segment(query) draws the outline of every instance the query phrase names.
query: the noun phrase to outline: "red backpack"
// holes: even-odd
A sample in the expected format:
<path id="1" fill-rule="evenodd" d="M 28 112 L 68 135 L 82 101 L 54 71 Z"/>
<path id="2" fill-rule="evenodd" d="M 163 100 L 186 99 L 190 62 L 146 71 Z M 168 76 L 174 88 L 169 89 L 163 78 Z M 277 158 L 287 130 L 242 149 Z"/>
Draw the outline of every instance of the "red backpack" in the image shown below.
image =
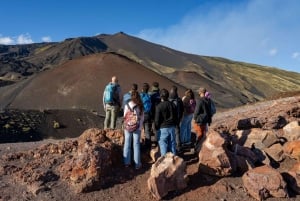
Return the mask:
<path id="1" fill-rule="evenodd" d="M 126 103 L 129 110 L 126 113 L 124 119 L 124 127 L 127 131 L 132 132 L 136 131 L 139 127 L 139 118 L 137 113 L 135 109 L 137 107 L 135 106 L 132 108 L 130 107 L 128 103 Z"/>

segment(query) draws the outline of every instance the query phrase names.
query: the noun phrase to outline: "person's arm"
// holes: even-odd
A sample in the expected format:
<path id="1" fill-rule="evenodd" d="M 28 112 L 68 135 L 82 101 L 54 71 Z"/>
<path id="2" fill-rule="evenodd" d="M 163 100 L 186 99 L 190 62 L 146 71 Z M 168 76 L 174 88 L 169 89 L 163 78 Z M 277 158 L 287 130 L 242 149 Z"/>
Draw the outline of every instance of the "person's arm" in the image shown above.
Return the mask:
<path id="1" fill-rule="evenodd" d="M 125 119 L 125 116 L 127 112 L 129 109 L 127 104 L 124 105 L 124 111 L 123 116 Z"/>
<path id="2" fill-rule="evenodd" d="M 188 112 L 187 109 L 188 111 L 189 103 L 189 97 L 188 99 L 185 95 L 182 99 L 183 107 L 183 112 Z"/>
<path id="3" fill-rule="evenodd" d="M 105 101 L 104 102 L 106 90 L 104 89 L 102 101 L 103 101 L 103 105 L 104 111 L 106 110 L 106 106 Z"/>
<path id="4" fill-rule="evenodd" d="M 144 117 L 144 112 L 141 112 L 140 110 L 140 124 L 139 127 L 141 131 L 143 127 Z"/>
<path id="5" fill-rule="evenodd" d="M 118 90 L 119 101 L 120 107 L 122 107 L 123 99 L 121 87 L 120 86 L 117 88 Z"/>
<path id="6" fill-rule="evenodd" d="M 126 94 L 123 95 L 123 96 L 121 109 L 122 107 L 124 109 L 126 104 L 124 100 L 125 100 L 125 98 Z"/>

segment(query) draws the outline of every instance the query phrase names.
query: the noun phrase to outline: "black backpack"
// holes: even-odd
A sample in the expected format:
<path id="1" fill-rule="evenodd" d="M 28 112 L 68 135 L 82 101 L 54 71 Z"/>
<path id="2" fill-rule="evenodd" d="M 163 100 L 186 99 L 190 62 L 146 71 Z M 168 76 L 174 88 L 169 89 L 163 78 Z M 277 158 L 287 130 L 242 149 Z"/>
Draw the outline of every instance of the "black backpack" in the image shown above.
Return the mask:
<path id="1" fill-rule="evenodd" d="M 171 101 L 175 107 L 177 113 L 177 117 L 178 123 L 181 119 L 183 114 L 183 104 L 182 100 L 178 97 L 174 99 L 169 99 L 170 103 Z"/>
<path id="2" fill-rule="evenodd" d="M 201 107 L 202 107 L 201 109 L 203 112 L 199 114 L 195 114 L 194 117 L 195 122 L 199 124 L 203 124 L 206 123 L 210 124 L 211 122 L 212 117 L 211 114 L 210 102 L 209 101 L 207 98 L 201 98 L 203 99 L 198 100 L 202 102 Z"/>

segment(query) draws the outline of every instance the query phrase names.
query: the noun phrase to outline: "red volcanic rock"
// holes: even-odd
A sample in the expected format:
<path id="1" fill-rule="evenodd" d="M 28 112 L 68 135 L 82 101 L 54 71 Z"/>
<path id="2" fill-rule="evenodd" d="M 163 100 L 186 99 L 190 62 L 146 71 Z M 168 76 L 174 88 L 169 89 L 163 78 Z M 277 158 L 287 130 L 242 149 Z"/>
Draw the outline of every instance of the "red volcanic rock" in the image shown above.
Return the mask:
<path id="1" fill-rule="evenodd" d="M 288 142 L 284 144 L 283 150 L 285 154 L 286 155 L 290 157 L 298 160 L 299 162 L 300 158 L 300 140 L 298 140 L 294 141 Z"/>
<path id="2" fill-rule="evenodd" d="M 288 185 L 292 190 L 298 194 L 300 193 L 300 162 L 297 162 L 288 172 L 284 173 L 283 174 L 284 178 L 286 181 Z"/>
<path id="3" fill-rule="evenodd" d="M 287 197 L 287 191 L 286 184 L 282 177 L 280 173 L 271 167 L 266 165 L 264 166 L 258 167 L 250 170 L 243 175 L 242 177 L 243 183 L 245 187 L 250 195 L 258 200 L 263 200 L 269 197 L 273 197 L 282 198 Z"/>
<path id="4" fill-rule="evenodd" d="M 176 156 L 169 152 L 164 156 L 160 157 L 152 166 L 150 176 L 148 180 L 148 187 L 150 191 L 155 198 L 159 200 L 160 199 L 167 195 L 169 191 L 179 190 L 183 189 L 187 187 L 186 176 L 186 165 L 183 159 L 177 156 Z"/>
<path id="5" fill-rule="evenodd" d="M 106 182 L 106 177 L 111 169 L 112 167 L 114 156 L 114 152 L 113 150 L 115 145 L 107 138 L 105 130 L 94 128 L 92 128 L 85 131 L 78 139 L 78 148 L 77 153 L 73 154 L 72 158 L 68 159 L 62 164 L 61 169 L 64 173 L 61 176 L 71 183 L 77 193 L 88 192 L 94 190 L 101 189 Z M 118 155 L 121 155 L 119 151 Z"/>
<path id="6" fill-rule="evenodd" d="M 289 141 L 298 140 L 300 137 L 300 128 L 299 123 L 298 121 L 294 121 L 292 122 L 291 122 L 285 126 L 283 127 L 284 137 Z"/>
<path id="7" fill-rule="evenodd" d="M 106 182 L 112 166 L 121 163 L 121 146 L 112 142 L 112 141 L 121 142 L 123 138 L 123 133 L 119 130 L 112 131 L 107 129 L 107 131 L 95 128 L 86 130 L 77 140 L 62 141 L 60 144 L 51 143 L 45 144 L 35 149 L 24 152 L 20 152 L 3 155 L 2 158 L 0 172 L 1 175 L 13 175 L 14 179 L 19 182 L 26 185 L 29 191 L 36 195 L 50 188 L 53 183 L 60 181 L 67 181 L 75 190 L 75 192 L 86 192 L 102 188 L 102 187 Z"/>
<path id="8" fill-rule="evenodd" d="M 245 130 L 238 130 L 235 134 L 237 137 L 237 143 L 243 146 L 251 148 L 253 145 L 257 148 L 262 149 L 270 146 L 275 143 L 280 141 L 277 136 L 277 132 L 274 130 L 265 130 L 258 128 L 251 128 L 253 129 Z"/>
<path id="9" fill-rule="evenodd" d="M 227 176 L 231 174 L 232 172 L 232 167 L 230 161 L 230 159 L 227 153 L 228 152 L 226 144 L 228 143 L 228 140 L 226 139 L 218 133 L 214 131 L 210 131 L 207 136 L 201 147 L 201 149 L 199 153 L 199 172 L 207 174 L 217 176 Z"/>

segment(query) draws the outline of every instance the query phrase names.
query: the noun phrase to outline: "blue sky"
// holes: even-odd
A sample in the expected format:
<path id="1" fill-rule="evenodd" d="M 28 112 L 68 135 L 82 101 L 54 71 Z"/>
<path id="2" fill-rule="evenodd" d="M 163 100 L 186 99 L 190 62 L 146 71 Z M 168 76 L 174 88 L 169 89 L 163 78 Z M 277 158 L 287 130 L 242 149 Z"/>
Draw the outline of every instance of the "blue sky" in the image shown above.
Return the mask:
<path id="1" fill-rule="evenodd" d="M 234 60 L 275 67 L 300 73 L 300 0 L 150 0 L 117 0 L 113 1 L 91 0 L 80 1 L 66 0 L 18 0 L 16 1 L 2 1 L 0 9 L 0 19 L 2 19 L 0 31 L 0 44 L 20 44 L 42 42 L 59 42 L 71 37 L 92 36 L 99 34 L 114 34 L 121 31 L 134 36 L 184 52 L 201 55 L 222 57 Z"/>

